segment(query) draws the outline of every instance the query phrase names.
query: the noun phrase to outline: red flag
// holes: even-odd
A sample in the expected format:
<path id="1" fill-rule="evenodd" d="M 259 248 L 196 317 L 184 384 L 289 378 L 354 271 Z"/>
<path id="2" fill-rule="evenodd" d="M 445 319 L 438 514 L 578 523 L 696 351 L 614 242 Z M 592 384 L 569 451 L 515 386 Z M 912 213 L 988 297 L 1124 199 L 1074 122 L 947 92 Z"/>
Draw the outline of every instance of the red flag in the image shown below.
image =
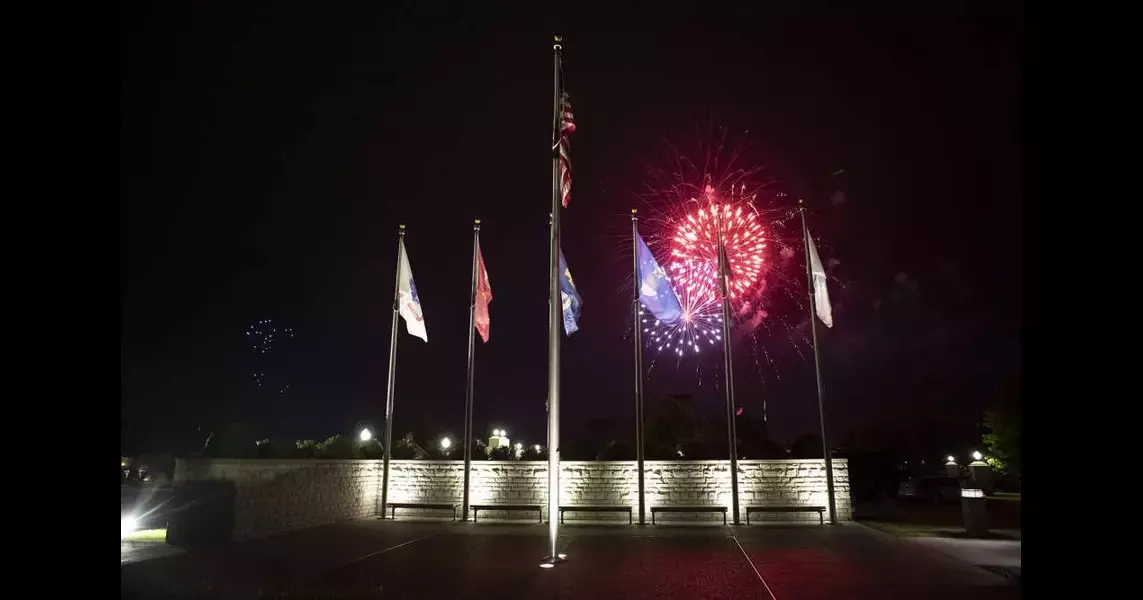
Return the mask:
<path id="1" fill-rule="evenodd" d="M 479 246 L 477 248 L 478 270 L 476 292 L 475 314 L 474 318 L 475 326 L 483 341 L 487 343 L 489 339 L 490 329 L 489 302 L 493 299 L 488 276 Z"/>
<path id="2" fill-rule="evenodd" d="M 576 130 L 574 118 L 567 94 L 563 93 L 561 97 L 560 128 L 558 145 L 559 155 L 561 204 L 565 209 L 568 205 L 570 200 L 571 178 L 571 173 L 568 136 Z"/>

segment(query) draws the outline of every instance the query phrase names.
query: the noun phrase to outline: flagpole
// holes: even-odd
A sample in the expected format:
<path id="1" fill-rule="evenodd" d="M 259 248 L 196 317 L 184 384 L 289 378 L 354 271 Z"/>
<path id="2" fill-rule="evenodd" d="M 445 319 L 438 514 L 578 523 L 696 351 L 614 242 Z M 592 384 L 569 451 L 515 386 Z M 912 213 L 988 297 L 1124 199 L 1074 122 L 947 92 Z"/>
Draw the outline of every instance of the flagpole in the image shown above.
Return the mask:
<path id="1" fill-rule="evenodd" d="M 468 521 L 470 496 L 470 473 L 472 437 L 474 366 L 475 312 L 478 277 L 478 262 L 480 219 L 474 219 L 474 234 L 472 268 L 472 279 L 470 295 L 470 314 L 468 336 L 468 349 L 467 380 L 463 442 L 464 446 L 464 480 L 462 514 L 462 521 Z"/>
<path id="2" fill-rule="evenodd" d="M 550 230 L 549 292 L 548 379 L 548 473 L 549 477 L 548 498 L 549 552 L 542 566 L 551 567 L 562 558 L 557 553 L 559 490 L 559 410 L 561 301 L 559 284 L 560 226 L 560 176 L 559 169 L 561 65 L 562 36 L 555 35 L 553 47 L 553 67 L 554 71 L 553 94 L 552 183 L 552 196 Z"/>
<path id="3" fill-rule="evenodd" d="M 823 394 L 815 313 L 815 294 L 811 264 L 808 227 L 805 214 L 805 204 L 803 199 L 799 199 L 799 210 L 803 227 L 804 247 L 806 262 L 807 281 L 809 292 L 809 316 L 812 334 L 820 427 L 826 471 L 828 503 L 832 526 L 837 524 L 833 479 L 832 460 L 828 442 L 826 420 L 824 414 Z"/>
<path id="4" fill-rule="evenodd" d="M 733 521 L 735 525 L 739 525 L 740 521 L 738 490 L 735 409 L 735 402 L 730 335 L 731 312 L 729 298 L 729 288 L 727 280 L 728 265 L 726 263 L 724 244 L 722 233 L 722 206 L 717 213 L 717 238 L 720 284 L 722 296 L 722 332 L 724 356 L 724 365 L 726 385 L 726 398 L 728 425 L 728 439 L 730 455 L 730 471 Z"/>
<path id="5" fill-rule="evenodd" d="M 385 426 L 385 445 L 383 459 L 383 473 L 381 507 L 381 518 L 384 519 L 386 511 L 390 463 L 392 430 L 395 384 L 395 364 L 398 334 L 399 318 L 399 298 L 401 262 L 405 232 L 405 225 L 400 223 L 399 228 L 398 252 L 395 277 L 393 307 L 391 326 L 391 335 L 388 365 L 388 375 Z"/>
<path id="6" fill-rule="evenodd" d="M 640 293 L 641 281 L 639 275 L 638 219 L 636 215 L 637 209 L 633 208 L 631 217 L 633 237 L 633 268 L 634 278 L 632 306 L 634 323 L 634 360 L 636 437 L 639 525 L 645 525 L 644 472 L 644 400 L 642 354 L 642 333 L 640 313 Z"/>

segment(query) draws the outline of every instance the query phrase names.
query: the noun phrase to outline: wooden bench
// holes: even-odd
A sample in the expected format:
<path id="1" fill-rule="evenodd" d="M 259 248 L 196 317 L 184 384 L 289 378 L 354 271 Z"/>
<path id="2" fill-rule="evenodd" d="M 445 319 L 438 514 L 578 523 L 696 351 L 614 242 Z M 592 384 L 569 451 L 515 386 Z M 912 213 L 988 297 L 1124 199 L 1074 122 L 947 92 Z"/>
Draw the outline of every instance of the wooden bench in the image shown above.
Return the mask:
<path id="1" fill-rule="evenodd" d="M 534 510 L 538 512 L 539 522 L 543 522 L 542 504 L 475 504 L 470 506 L 473 512 L 473 521 L 476 522 L 477 516 L 479 510 L 498 510 L 509 511 L 513 510 L 522 511 L 529 511 Z"/>
<path id="2" fill-rule="evenodd" d="M 395 519 L 395 512 L 397 508 L 441 509 L 439 510 L 450 509 L 453 511 L 453 521 L 456 521 L 457 503 L 429 503 L 407 502 L 397 503 L 391 502 L 387 504 L 391 509 L 391 518 Z"/>
<path id="3" fill-rule="evenodd" d="M 821 506 L 800 506 L 785 505 L 781 506 L 746 506 L 746 521 L 749 525 L 749 516 L 751 512 L 781 512 L 785 513 L 798 512 L 818 512 L 820 525 L 824 525 L 824 515 L 825 507 Z"/>
<path id="4" fill-rule="evenodd" d="M 695 505 L 683 505 L 681 506 L 659 506 L 651 507 L 652 524 L 655 525 L 655 514 L 659 512 L 721 512 L 724 520 L 724 525 L 727 524 L 727 506 Z"/>
<path id="5" fill-rule="evenodd" d="M 564 515 L 565 511 L 582 512 L 627 512 L 629 517 L 629 524 L 633 524 L 632 507 L 628 506 L 610 505 L 572 505 L 568 506 L 559 506 L 560 518 L 560 522 L 564 523 Z"/>

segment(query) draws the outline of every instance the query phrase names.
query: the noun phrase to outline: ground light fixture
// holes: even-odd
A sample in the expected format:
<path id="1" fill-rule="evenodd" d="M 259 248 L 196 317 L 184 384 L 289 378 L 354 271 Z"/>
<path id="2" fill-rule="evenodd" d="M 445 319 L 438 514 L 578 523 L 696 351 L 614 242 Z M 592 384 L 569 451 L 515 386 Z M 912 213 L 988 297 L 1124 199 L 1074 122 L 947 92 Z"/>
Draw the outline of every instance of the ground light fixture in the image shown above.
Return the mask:
<path id="1" fill-rule="evenodd" d="M 371 431 L 367 428 L 363 428 L 360 433 L 359 436 L 360 441 L 364 442 L 368 442 L 372 439 L 372 435 Z"/>
<path id="2" fill-rule="evenodd" d="M 132 515 L 126 515 L 121 518 L 121 539 L 124 538 L 133 533 L 138 529 L 138 519 Z"/>
<path id="3" fill-rule="evenodd" d="M 547 560 L 543 562 L 538 565 L 542 568 L 546 569 L 550 569 L 554 567 L 556 562 L 561 562 L 567 559 L 567 555 L 563 553 L 558 553 L 555 560 Z"/>

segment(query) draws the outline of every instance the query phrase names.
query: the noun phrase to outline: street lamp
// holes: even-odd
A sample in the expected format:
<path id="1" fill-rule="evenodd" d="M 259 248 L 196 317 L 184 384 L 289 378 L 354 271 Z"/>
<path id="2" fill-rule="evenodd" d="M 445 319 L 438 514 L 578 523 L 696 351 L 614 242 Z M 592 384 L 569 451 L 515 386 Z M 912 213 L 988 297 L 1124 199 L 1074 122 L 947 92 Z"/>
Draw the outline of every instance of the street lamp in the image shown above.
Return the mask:
<path id="1" fill-rule="evenodd" d="M 367 428 L 363 428 L 359 434 L 359 438 L 361 442 L 367 442 L 372 439 L 372 435 L 371 431 Z"/>
<path id="2" fill-rule="evenodd" d="M 451 440 L 447 437 L 443 437 L 440 443 L 442 449 L 447 450 L 451 447 Z"/>

